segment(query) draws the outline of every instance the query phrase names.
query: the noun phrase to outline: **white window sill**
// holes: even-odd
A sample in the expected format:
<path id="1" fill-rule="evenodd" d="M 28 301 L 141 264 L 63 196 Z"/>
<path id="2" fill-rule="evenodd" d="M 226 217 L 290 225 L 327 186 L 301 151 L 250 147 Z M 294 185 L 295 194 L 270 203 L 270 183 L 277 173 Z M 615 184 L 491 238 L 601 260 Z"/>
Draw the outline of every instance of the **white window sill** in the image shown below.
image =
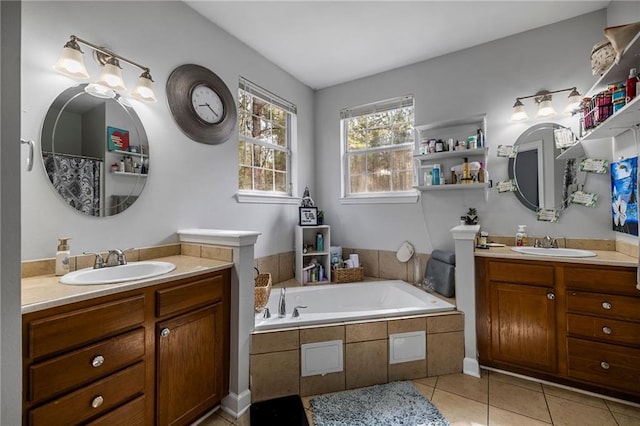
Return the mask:
<path id="1" fill-rule="evenodd" d="M 243 193 L 239 192 L 235 194 L 238 203 L 246 203 L 269 204 L 290 204 L 292 205 L 300 203 L 300 198 L 286 195 L 272 194 Z"/>
<path id="2" fill-rule="evenodd" d="M 414 203 L 418 202 L 419 194 L 416 190 L 415 192 L 410 192 L 398 194 L 377 194 L 355 195 L 347 196 L 340 198 L 340 204 L 393 204 Z"/>

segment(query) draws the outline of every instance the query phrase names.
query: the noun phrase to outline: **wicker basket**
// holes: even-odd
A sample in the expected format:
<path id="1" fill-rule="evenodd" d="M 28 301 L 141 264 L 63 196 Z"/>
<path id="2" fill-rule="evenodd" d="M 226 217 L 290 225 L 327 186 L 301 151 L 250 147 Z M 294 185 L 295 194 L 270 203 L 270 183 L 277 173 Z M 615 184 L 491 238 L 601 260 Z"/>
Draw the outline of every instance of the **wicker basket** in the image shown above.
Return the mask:
<path id="1" fill-rule="evenodd" d="M 332 277 L 332 281 L 336 283 L 344 283 L 351 282 L 362 281 L 364 277 L 364 267 L 357 267 L 355 268 L 344 268 L 334 269 L 331 271 Z"/>
<path id="2" fill-rule="evenodd" d="M 255 279 L 255 312 L 261 312 L 267 304 L 269 299 L 270 294 L 272 285 L 272 278 L 270 273 L 265 273 L 263 274 L 258 274 Z"/>

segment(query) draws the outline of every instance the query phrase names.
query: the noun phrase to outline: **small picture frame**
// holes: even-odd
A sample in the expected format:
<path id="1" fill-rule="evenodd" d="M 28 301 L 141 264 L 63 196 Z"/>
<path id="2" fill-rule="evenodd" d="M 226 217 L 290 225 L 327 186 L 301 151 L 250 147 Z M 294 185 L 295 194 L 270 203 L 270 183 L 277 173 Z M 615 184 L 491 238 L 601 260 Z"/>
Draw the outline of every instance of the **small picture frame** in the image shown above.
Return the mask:
<path id="1" fill-rule="evenodd" d="M 317 207 L 299 207 L 299 226 L 318 226 L 318 214 Z"/>

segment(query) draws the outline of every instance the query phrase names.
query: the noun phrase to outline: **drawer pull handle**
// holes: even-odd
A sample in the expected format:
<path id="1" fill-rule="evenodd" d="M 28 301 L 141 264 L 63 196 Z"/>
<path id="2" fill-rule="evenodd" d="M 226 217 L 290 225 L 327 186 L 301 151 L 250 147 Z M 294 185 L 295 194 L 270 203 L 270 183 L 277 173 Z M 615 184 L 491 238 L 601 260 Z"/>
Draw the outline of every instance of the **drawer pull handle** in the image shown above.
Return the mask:
<path id="1" fill-rule="evenodd" d="M 555 294 L 551 292 L 547 293 L 546 297 L 550 300 L 554 300 L 555 298 Z"/>
<path id="2" fill-rule="evenodd" d="M 163 337 L 165 337 L 169 336 L 170 332 L 171 331 L 167 328 L 163 328 L 160 333 L 160 335 Z"/>
<path id="3" fill-rule="evenodd" d="M 602 332 L 607 335 L 611 335 L 612 333 L 612 328 L 608 327 L 609 326 L 605 326 L 602 328 Z"/>
<path id="4" fill-rule="evenodd" d="M 91 363 L 94 368 L 96 368 L 102 366 L 105 360 L 103 356 L 99 355 L 98 355 L 94 357 Z"/>
<path id="5" fill-rule="evenodd" d="M 600 364 L 601 368 L 605 370 L 608 370 L 610 367 L 609 363 L 608 363 L 604 361 L 603 360 Z"/>
<path id="6" fill-rule="evenodd" d="M 92 400 L 91 405 L 94 408 L 98 408 L 104 403 L 104 399 L 103 397 L 99 395 Z"/>
<path id="7" fill-rule="evenodd" d="M 603 309 L 608 310 L 610 310 L 612 307 L 611 303 L 604 301 L 603 301 L 601 305 Z"/>

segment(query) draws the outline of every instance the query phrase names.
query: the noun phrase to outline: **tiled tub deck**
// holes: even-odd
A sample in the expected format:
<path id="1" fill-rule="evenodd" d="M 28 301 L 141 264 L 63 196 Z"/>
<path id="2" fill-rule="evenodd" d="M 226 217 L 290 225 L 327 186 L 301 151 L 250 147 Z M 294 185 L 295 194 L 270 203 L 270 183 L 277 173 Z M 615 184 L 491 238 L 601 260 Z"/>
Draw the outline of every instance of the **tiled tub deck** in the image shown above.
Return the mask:
<path id="1" fill-rule="evenodd" d="M 256 332 L 252 333 L 250 364 L 252 403 L 281 396 L 295 394 L 306 396 L 362 387 L 399 380 L 423 378 L 461 372 L 464 353 L 463 316 L 461 312 L 454 311 L 408 317 L 352 322 Z M 343 340 L 343 370 L 338 372 L 301 377 L 301 344 Z M 424 331 L 426 340 L 426 359 L 393 364 L 389 364 L 389 334 Z"/>

